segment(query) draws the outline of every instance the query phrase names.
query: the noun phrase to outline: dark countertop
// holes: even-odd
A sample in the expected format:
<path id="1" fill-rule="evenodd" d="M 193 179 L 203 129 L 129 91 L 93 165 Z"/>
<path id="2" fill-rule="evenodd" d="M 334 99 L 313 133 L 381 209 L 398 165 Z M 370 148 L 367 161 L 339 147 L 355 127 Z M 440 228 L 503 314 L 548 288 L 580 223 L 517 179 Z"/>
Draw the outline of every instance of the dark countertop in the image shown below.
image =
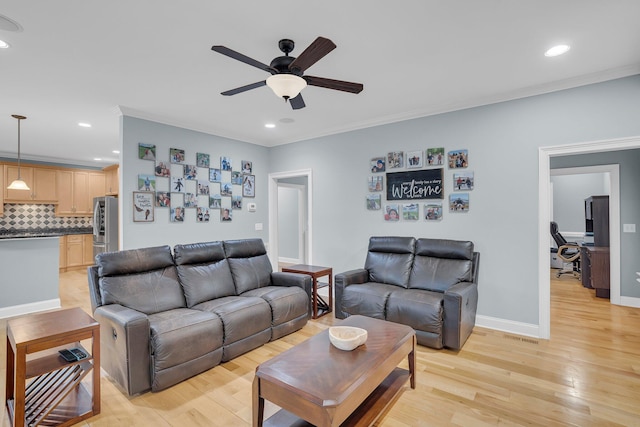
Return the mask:
<path id="1" fill-rule="evenodd" d="M 89 226 L 84 228 L 56 228 L 21 230 L 0 230 L 0 239 L 30 238 L 41 237 L 53 237 L 65 235 L 80 234 L 92 234 L 93 230 Z"/>

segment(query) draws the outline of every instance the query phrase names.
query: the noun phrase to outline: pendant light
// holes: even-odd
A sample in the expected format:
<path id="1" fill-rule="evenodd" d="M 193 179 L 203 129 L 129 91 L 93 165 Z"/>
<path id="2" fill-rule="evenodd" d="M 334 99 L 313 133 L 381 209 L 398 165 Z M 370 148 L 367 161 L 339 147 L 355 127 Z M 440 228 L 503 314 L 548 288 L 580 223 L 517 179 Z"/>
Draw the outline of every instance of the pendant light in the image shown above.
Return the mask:
<path id="1" fill-rule="evenodd" d="M 20 159 L 20 121 L 26 119 L 26 116 L 16 115 L 15 114 L 11 117 L 18 119 L 18 175 L 17 179 L 12 182 L 7 188 L 13 190 L 30 190 L 27 184 L 21 179 L 20 166 L 21 157 Z"/>

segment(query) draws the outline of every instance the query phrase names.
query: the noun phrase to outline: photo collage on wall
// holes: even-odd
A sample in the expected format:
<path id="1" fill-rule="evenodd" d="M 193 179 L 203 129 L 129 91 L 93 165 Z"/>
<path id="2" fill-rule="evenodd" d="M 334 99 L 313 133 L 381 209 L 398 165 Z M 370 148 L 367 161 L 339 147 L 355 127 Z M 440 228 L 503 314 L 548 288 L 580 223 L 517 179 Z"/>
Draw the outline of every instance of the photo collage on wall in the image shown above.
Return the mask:
<path id="1" fill-rule="evenodd" d="M 255 176 L 253 172 L 253 162 L 249 160 L 242 160 L 238 163 L 239 169 L 234 169 L 233 158 L 221 155 L 218 160 L 213 161 L 210 154 L 197 152 L 194 159 L 189 160 L 184 149 L 170 148 L 166 159 L 160 159 L 154 144 L 138 143 L 138 159 L 153 161 L 148 171 L 139 172 L 137 179 L 137 191 L 133 192 L 134 205 L 133 210 L 133 222 L 154 222 L 154 209 L 168 208 L 170 222 L 181 223 L 187 221 L 206 223 L 215 218 L 222 222 L 232 222 L 234 214 L 242 210 L 243 197 L 255 198 Z"/>
<path id="2" fill-rule="evenodd" d="M 371 158 L 369 166 L 371 174 L 368 178 L 368 193 L 366 197 L 366 209 L 373 211 L 382 211 L 384 221 L 395 222 L 439 221 L 443 219 L 443 213 L 446 208 L 443 204 L 447 201 L 449 213 L 468 212 L 470 205 L 469 192 L 474 189 L 474 172 L 467 169 L 469 160 L 468 150 L 461 149 L 446 151 L 444 147 L 435 147 L 424 150 L 402 151 L 393 151 L 378 157 Z M 451 193 L 445 198 L 445 184 L 444 171 L 446 167 L 450 171 Z"/>

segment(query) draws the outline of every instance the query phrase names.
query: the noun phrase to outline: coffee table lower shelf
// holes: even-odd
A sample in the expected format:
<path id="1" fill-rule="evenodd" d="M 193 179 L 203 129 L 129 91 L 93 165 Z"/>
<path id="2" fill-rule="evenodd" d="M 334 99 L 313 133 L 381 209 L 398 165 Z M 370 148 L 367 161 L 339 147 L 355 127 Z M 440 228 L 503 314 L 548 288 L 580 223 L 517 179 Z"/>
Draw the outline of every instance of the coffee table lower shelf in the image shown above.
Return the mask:
<path id="1" fill-rule="evenodd" d="M 341 427 L 359 427 L 370 426 L 383 416 L 400 395 L 410 377 L 410 371 L 400 368 L 395 368 L 387 377 L 363 402 L 341 425 Z M 291 413 L 282 409 L 264 421 L 263 427 L 313 427 L 313 425 Z"/>

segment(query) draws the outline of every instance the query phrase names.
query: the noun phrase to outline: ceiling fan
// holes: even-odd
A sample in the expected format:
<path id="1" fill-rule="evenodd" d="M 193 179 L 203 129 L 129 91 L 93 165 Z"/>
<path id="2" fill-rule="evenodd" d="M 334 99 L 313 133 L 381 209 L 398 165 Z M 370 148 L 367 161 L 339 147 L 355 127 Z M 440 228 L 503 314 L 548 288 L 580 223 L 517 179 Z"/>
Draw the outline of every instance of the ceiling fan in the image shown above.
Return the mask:
<path id="1" fill-rule="evenodd" d="M 269 65 L 260 62 L 226 47 L 218 45 L 212 46 L 212 50 L 247 64 L 268 72 L 272 75 L 265 80 L 232 89 L 221 93 L 222 95 L 229 96 L 267 85 L 272 89 L 277 96 L 284 98 L 286 103 L 287 99 L 294 110 L 304 108 L 305 104 L 300 91 L 308 85 L 358 94 L 363 90 L 363 84 L 305 75 L 306 70 L 337 47 L 330 39 L 319 37 L 296 58 L 288 55 L 294 48 L 294 42 L 289 39 L 283 39 L 278 42 L 279 49 L 286 55 L 274 58 Z"/>

